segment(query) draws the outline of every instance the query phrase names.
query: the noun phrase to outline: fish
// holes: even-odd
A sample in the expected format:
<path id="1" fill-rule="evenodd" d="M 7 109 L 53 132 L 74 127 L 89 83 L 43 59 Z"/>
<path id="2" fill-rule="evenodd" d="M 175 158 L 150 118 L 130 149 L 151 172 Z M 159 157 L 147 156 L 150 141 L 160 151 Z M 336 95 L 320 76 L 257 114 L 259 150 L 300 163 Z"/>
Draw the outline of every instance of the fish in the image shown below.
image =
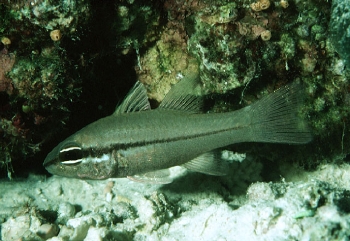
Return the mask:
<path id="1" fill-rule="evenodd" d="M 223 113 L 203 112 L 203 97 L 190 92 L 199 86 L 195 82 L 182 80 L 178 84 L 174 85 L 157 108 L 151 109 L 145 86 L 138 81 L 112 115 L 100 119 L 88 125 L 67 138 L 56 146 L 46 157 L 43 164 L 49 173 L 67 177 L 83 179 L 102 179 L 127 177 L 135 181 L 150 183 L 169 183 L 173 181 L 169 173 L 169 168 L 180 166 L 192 171 L 213 175 L 227 175 L 228 163 L 223 161 L 217 150 L 235 143 L 248 142 L 280 143 L 289 144 L 306 144 L 312 140 L 312 135 L 305 120 L 298 115 L 303 99 L 303 86 L 299 83 L 289 84 L 245 107 L 238 110 Z"/>

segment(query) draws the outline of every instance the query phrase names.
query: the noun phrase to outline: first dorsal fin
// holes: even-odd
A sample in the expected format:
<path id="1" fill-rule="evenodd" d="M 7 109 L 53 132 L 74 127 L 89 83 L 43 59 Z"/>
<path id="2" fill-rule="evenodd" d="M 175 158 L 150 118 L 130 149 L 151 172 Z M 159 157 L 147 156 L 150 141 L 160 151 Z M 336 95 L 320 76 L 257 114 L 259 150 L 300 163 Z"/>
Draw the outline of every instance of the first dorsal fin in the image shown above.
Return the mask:
<path id="1" fill-rule="evenodd" d="M 133 88 L 131 89 L 126 97 L 123 101 L 116 109 L 114 113 L 113 112 L 114 115 L 124 113 L 141 111 L 150 109 L 150 105 L 148 99 L 147 92 L 144 86 L 141 82 L 137 81 Z"/>
<path id="2" fill-rule="evenodd" d="M 178 83 L 174 86 L 171 89 L 167 94 L 161 103 L 158 108 L 161 109 L 166 109 L 186 111 L 193 112 L 201 112 L 203 105 L 203 98 L 200 96 L 198 96 L 198 92 L 199 86 L 198 79 L 194 76 L 189 75 L 183 79 Z M 124 113 L 142 111 L 151 109 L 147 94 L 147 90 L 141 82 L 137 81 L 133 88 L 131 89 L 126 97 L 120 105 L 115 109 L 114 115 Z"/>
<path id="3" fill-rule="evenodd" d="M 174 86 L 170 90 L 165 97 L 158 108 L 165 109 L 180 110 L 184 111 L 197 112 L 201 112 L 203 105 L 203 98 L 200 96 L 198 96 L 199 88 L 199 84 L 197 76 L 189 74 L 185 77 L 179 82 Z"/>

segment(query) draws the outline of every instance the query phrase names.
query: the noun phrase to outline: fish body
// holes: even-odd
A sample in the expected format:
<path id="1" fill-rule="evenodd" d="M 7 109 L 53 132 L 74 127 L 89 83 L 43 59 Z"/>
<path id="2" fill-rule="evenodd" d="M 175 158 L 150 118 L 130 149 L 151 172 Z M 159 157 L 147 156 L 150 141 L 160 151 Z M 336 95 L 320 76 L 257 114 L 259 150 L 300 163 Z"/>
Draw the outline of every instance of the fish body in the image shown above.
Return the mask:
<path id="1" fill-rule="evenodd" d="M 236 111 L 224 113 L 210 113 L 204 114 L 198 111 L 201 102 L 200 98 L 181 94 L 181 87 L 168 95 L 157 109 L 150 109 L 145 88 L 141 83 L 137 83 L 127 97 L 113 115 L 101 119 L 85 127 L 62 142 L 49 153 L 44 162 L 44 166 L 50 173 L 70 177 L 86 179 L 104 179 L 112 177 L 135 177 L 135 179 L 156 179 L 168 182 L 163 171 L 170 167 L 182 165 L 192 170 L 214 175 L 220 175 L 225 174 L 226 166 L 215 154 L 213 150 L 235 143 L 244 142 L 265 142 L 299 144 L 306 143 L 311 140 L 311 135 L 304 123 L 297 115 L 301 87 L 297 84 L 284 87 L 280 90 L 258 101 L 251 105 Z"/>

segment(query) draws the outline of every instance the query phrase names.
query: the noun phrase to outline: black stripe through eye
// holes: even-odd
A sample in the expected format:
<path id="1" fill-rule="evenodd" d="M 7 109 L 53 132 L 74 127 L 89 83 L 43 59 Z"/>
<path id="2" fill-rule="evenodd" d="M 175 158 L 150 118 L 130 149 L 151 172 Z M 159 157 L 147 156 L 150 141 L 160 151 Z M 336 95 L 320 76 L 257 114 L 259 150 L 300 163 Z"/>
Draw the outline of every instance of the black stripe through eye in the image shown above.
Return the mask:
<path id="1" fill-rule="evenodd" d="M 81 161 L 83 157 L 83 153 L 80 147 L 74 147 L 70 146 L 70 147 L 63 148 L 59 153 L 59 158 L 60 162 L 65 162 L 68 164 L 73 164 Z"/>

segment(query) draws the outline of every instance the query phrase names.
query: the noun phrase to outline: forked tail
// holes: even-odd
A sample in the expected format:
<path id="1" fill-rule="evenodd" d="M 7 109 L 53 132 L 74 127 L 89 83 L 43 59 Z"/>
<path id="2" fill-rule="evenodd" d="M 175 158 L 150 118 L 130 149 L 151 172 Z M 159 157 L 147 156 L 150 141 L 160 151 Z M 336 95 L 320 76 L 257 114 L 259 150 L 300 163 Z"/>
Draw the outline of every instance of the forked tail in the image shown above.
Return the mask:
<path id="1" fill-rule="evenodd" d="M 244 108 L 243 111 L 249 111 L 250 121 L 248 129 L 251 134 L 252 141 L 257 142 L 290 143 L 291 144 L 302 144 L 311 141 L 312 136 L 306 122 L 299 115 L 300 106 L 303 102 L 303 89 L 300 83 L 292 83 L 294 84 L 287 85 L 282 88 L 249 106 Z"/>

